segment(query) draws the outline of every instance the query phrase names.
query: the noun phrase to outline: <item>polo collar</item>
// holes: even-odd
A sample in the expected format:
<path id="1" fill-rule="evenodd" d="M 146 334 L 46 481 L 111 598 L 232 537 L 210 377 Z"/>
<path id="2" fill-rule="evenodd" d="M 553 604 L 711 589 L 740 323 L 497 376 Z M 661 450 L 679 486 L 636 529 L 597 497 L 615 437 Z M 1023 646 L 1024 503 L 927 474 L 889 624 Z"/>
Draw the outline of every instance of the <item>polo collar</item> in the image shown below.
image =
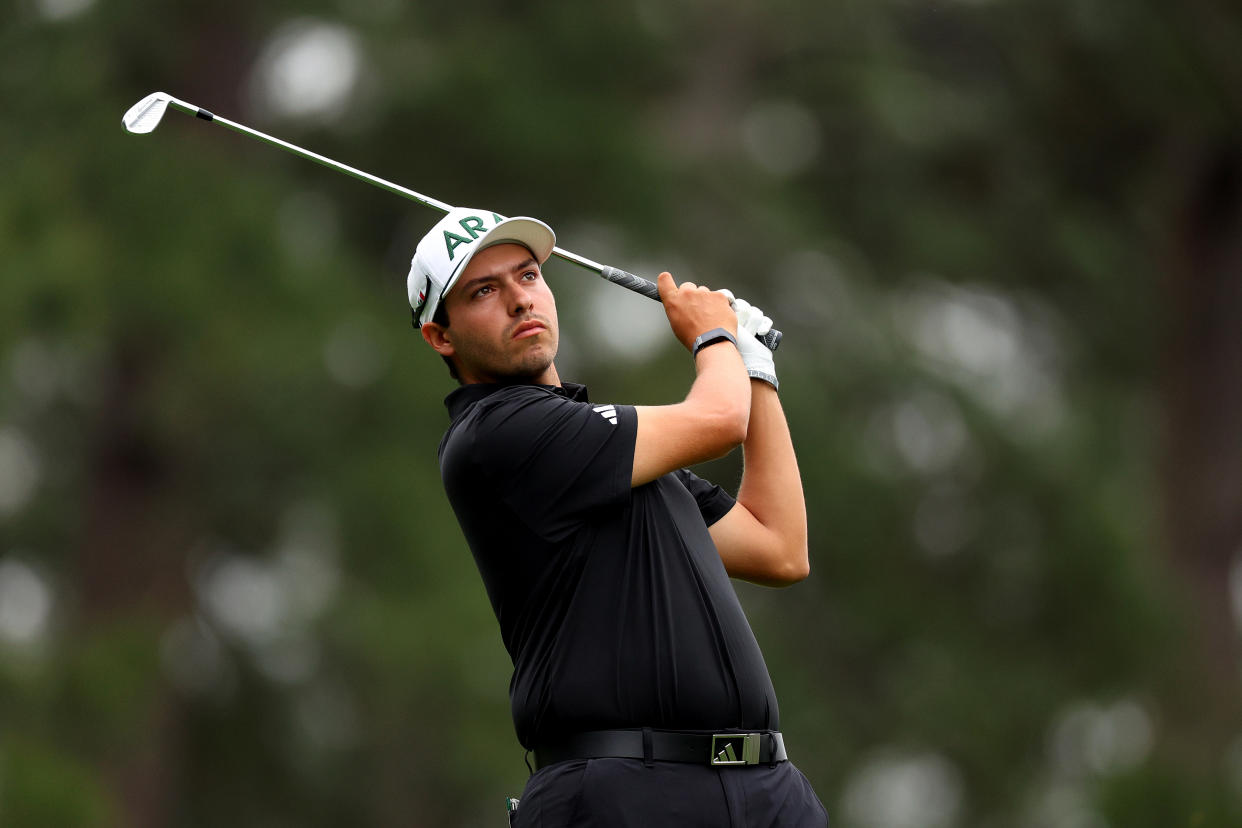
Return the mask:
<path id="1" fill-rule="evenodd" d="M 561 386 L 544 385 L 531 383 L 477 383 L 460 386 L 445 397 L 445 403 L 451 420 L 456 420 L 476 403 L 497 392 L 513 385 L 530 385 L 577 402 L 589 402 L 588 391 L 585 385 L 565 381 Z"/>

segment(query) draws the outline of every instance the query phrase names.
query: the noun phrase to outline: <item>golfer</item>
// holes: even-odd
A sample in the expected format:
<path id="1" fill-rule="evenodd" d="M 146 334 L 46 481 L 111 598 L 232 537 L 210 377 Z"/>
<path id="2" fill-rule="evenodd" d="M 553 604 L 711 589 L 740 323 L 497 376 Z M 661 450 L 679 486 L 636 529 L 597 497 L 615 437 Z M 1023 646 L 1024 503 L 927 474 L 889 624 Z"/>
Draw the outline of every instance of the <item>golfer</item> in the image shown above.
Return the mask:
<path id="1" fill-rule="evenodd" d="M 533 755 L 535 766 L 516 813 L 517 826 L 825 826 L 828 817 L 805 777 L 789 762 L 775 695 L 763 657 L 729 580 L 731 576 L 773 586 L 793 584 L 809 575 L 804 498 L 794 451 L 778 396 L 773 354 L 754 338 L 772 323 L 745 301 L 661 274 L 657 283 L 671 329 L 693 356 L 697 376 L 683 401 L 663 407 L 592 403 L 584 387 L 562 380 L 557 371 L 558 325 L 556 301 L 540 270 L 556 246 L 554 232 L 541 221 L 458 207 L 418 243 L 407 284 L 415 324 L 461 385 L 445 399 L 451 422 L 438 450 L 445 490 L 479 569 L 514 668 L 509 692 L 518 741 Z M 724 455 L 741 444 L 746 464 L 736 499 L 684 467 Z"/>

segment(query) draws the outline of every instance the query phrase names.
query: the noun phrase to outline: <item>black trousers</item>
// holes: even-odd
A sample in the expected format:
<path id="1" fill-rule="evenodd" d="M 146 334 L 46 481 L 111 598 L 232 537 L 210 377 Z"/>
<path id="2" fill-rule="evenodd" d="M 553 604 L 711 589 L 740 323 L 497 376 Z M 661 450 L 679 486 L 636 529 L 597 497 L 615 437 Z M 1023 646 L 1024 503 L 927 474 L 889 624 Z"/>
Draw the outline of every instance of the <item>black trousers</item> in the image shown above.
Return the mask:
<path id="1" fill-rule="evenodd" d="M 529 778 L 522 795 L 516 822 L 517 828 L 604 828 L 676 826 L 686 828 L 827 828 L 828 815 L 805 776 L 790 762 L 740 767 L 721 767 L 670 762 L 655 762 L 649 767 L 640 759 L 601 758 L 561 762 L 545 767 Z"/>

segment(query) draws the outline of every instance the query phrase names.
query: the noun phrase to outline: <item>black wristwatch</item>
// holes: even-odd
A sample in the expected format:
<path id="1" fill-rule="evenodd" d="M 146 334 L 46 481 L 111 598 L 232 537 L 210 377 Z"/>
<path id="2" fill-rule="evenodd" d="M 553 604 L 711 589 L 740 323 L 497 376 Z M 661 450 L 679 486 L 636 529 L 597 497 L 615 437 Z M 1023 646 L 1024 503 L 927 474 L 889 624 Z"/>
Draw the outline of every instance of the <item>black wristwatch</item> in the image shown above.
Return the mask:
<path id="1" fill-rule="evenodd" d="M 718 327 L 705 332 L 697 337 L 692 346 L 692 357 L 696 357 L 699 351 L 718 342 L 725 341 L 731 342 L 736 348 L 737 342 L 735 337 L 725 329 Z"/>

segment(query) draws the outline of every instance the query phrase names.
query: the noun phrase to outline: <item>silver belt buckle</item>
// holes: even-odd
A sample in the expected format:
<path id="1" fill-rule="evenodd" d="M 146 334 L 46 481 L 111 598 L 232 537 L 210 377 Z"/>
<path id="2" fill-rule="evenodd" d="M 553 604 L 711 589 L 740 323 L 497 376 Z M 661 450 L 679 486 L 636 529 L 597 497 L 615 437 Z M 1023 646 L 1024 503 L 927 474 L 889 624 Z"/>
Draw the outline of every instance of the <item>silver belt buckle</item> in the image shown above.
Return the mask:
<path id="1" fill-rule="evenodd" d="M 759 763 L 760 749 L 762 734 L 756 733 L 746 733 L 744 734 L 714 734 L 712 738 L 710 764 L 714 766 L 736 766 L 755 765 Z"/>

